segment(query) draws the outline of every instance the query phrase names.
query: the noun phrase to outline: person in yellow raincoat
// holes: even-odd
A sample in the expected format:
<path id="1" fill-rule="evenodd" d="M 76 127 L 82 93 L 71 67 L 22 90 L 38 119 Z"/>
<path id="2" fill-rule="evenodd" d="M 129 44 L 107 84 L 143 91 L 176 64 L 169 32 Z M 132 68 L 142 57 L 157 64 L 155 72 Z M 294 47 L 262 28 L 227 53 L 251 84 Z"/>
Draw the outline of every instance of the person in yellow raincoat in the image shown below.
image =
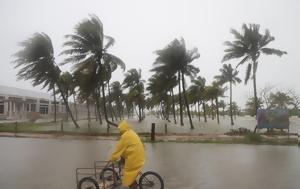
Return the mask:
<path id="1" fill-rule="evenodd" d="M 123 171 L 122 185 L 124 188 L 128 188 L 133 184 L 135 183 L 136 178 L 143 167 L 145 162 L 144 146 L 139 137 L 129 126 L 126 120 L 123 120 L 118 126 L 119 131 L 121 135 L 121 136 L 117 144 L 115 149 L 110 158 L 110 161 L 115 161 L 121 158 L 121 157 L 125 159 L 125 163 Z"/>

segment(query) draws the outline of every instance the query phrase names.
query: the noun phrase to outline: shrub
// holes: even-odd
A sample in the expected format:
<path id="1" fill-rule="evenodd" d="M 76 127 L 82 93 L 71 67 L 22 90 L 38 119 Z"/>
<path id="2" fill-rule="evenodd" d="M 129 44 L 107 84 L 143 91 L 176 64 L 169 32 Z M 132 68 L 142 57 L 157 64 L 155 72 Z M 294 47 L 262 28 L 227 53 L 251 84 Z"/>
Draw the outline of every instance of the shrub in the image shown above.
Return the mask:
<path id="1" fill-rule="evenodd" d="M 41 118 L 41 116 L 39 112 L 27 112 L 27 117 L 31 123 L 33 123 L 37 120 Z"/>

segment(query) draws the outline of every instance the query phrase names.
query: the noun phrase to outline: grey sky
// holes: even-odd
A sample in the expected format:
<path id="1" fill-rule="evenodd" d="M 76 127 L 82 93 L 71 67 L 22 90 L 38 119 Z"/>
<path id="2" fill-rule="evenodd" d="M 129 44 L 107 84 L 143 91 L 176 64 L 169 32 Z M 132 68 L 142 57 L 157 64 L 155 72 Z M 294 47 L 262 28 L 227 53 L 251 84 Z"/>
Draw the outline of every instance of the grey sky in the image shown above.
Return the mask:
<path id="1" fill-rule="evenodd" d="M 62 51 L 63 36 L 72 33 L 75 25 L 91 13 L 97 14 L 104 24 L 104 33 L 115 38 L 116 42 L 111 51 L 122 59 L 126 63 L 127 69 L 134 68 L 141 68 L 144 80 L 151 75 L 149 71 L 155 58 L 154 51 L 164 47 L 175 38 L 184 37 L 188 48 L 197 47 L 202 56 L 198 59 L 193 63 L 200 68 L 200 75 L 206 77 L 209 85 L 215 75 L 219 74 L 219 69 L 222 65 L 221 60 L 224 54 L 224 41 L 233 39 L 229 28 L 240 30 L 243 23 L 256 23 L 261 25 L 262 29 L 268 28 L 276 39 L 268 46 L 287 51 L 288 55 L 282 57 L 270 56 L 262 56 L 259 61 L 258 74 L 258 88 L 262 88 L 267 84 L 273 84 L 280 89 L 293 88 L 300 94 L 300 86 L 296 84 L 300 81 L 300 57 L 297 50 L 300 43 L 300 1 L 296 0 L 192 0 L 153 0 L 149 1 L 137 0 L 55 0 L 48 1 L 41 0 L 0 0 L 0 22 L 1 26 L 0 45 L 0 85 L 5 85 L 38 91 L 40 88 L 33 88 L 29 81 L 16 81 L 16 72 L 10 63 L 12 59 L 11 55 L 18 50 L 17 42 L 25 40 L 35 32 L 45 32 L 52 38 L 56 56 Z M 247 85 L 241 84 L 234 88 L 234 99 L 243 107 L 247 97 L 253 94 L 252 80 Z M 113 80 L 123 80 L 123 74 L 119 71 L 113 75 Z M 246 67 L 240 67 L 240 77 L 244 79 Z M 63 57 L 56 57 L 57 62 L 61 61 Z M 71 66 L 67 66 L 62 69 L 67 70 Z M 235 65 L 236 61 L 229 62 Z"/>

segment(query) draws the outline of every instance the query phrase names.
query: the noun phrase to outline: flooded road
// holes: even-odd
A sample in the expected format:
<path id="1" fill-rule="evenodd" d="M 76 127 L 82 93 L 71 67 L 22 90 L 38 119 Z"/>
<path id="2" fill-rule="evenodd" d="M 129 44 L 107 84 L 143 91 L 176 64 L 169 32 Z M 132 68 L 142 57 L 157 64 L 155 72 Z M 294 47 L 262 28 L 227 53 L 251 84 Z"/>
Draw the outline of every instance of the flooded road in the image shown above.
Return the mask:
<path id="1" fill-rule="evenodd" d="M 294 146 L 245 145 L 231 144 L 199 144 L 177 143 L 158 143 L 152 144 L 146 143 L 146 147 L 147 161 L 145 170 L 155 170 L 164 177 L 166 189 L 258 189 L 262 188 L 283 189 L 296 189 L 300 187 L 300 149 Z M 7 138 L 0 138 L 0 189 L 12 189 L 16 188 L 29 189 L 76 189 L 75 176 L 75 167 L 91 167 L 94 160 L 101 160 L 106 159 L 108 155 L 112 150 L 115 143 L 114 141 L 98 140 L 73 140 L 51 139 Z"/>

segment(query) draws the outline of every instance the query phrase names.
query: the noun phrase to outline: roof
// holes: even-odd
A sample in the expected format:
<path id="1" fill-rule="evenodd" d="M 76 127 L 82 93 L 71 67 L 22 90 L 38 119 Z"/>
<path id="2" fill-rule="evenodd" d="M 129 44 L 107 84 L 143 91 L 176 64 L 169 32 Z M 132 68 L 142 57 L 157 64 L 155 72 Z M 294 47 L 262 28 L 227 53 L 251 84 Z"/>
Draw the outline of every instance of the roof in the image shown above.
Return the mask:
<path id="1" fill-rule="evenodd" d="M 0 95 L 7 96 L 5 95 L 12 96 L 23 97 L 39 99 L 52 100 L 53 98 L 53 96 L 46 93 L 37 92 L 24 89 L 17 88 L 13 87 L 11 87 L 0 85 Z"/>

